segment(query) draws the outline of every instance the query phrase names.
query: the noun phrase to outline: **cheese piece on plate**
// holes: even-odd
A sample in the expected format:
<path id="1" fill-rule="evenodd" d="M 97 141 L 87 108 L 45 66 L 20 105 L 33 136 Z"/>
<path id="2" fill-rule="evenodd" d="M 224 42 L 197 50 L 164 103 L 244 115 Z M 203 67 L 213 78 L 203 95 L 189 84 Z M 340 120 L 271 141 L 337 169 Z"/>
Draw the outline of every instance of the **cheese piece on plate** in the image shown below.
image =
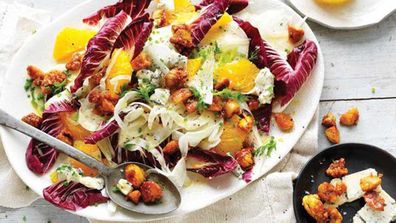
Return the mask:
<path id="1" fill-rule="evenodd" d="M 394 199 L 388 194 L 383 190 L 378 194 L 385 200 L 385 204 L 384 211 L 376 211 L 371 208 L 366 204 L 363 208 L 359 210 L 353 219 L 353 223 L 358 223 L 365 222 L 369 223 L 373 222 L 378 223 L 388 223 L 396 219 L 396 203 Z"/>
<path id="2" fill-rule="evenodd" d="M 377 171 L 374 169 L 370 168 L 368 169 L 351 174 L 347 175 L 342 178 L 343 183 L 344 182 L 347 187 L 347 191 L 346 193 L 348 202 L 351 202 L 360 198 L 364 195 L 364 193 L 360 187 L 360 180 L 365 177 L 372 175 L 377 176 Z"/>

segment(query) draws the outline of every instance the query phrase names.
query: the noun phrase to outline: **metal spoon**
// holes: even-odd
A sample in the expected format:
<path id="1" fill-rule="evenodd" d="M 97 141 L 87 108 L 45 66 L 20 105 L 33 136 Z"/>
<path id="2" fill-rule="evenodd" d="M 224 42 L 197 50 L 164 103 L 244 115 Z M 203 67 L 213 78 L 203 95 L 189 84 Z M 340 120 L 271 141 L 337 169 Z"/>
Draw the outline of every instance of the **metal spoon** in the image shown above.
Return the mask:
<path id="1" fill-rule="evenodd" d="M 0 109 L 0 125 L 5 126 L 18 131 L 26 135 L 36 139 L 53 147 L 71 157 L 76 159 L 90 167 L 97 169 L 101 176 L 104 178 L 106 191 L 111 200 L 118 205 L 126 209 L 137 213 L 148 214 L 165 214 L 173 211 L 177 209 L 181 202 L 181 196 L 179 190 L 169 178 L 159 173 L 154 169 L 141 163 L 129 162 L 121 164 L 115 168 L 110 168 L 106 166 L 92 157 L 73 147 L 39 130 L 13 117 L 4 111 Z M 137 205 L 131 202 L 125 200 L 124 195 L 112 191 L 112 187 L 116 185 L 119 179 L 124 178 L 124 173 L 123 173 L 125 166 L 132 163 L 135 164 L 143 168 L 148 173 L 148 179 L 157 182 L 163 190 L 163 196 L 159 203 L 151 204 L 145 204 L 141 202 Z"/>

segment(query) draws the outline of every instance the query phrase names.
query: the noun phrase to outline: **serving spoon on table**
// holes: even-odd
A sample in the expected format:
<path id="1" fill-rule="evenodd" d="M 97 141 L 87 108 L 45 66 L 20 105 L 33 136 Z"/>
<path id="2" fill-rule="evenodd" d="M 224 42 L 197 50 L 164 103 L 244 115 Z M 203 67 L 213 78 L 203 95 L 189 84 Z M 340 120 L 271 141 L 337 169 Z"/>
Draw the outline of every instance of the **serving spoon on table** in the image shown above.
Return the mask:
<path id="1" fill-rule="evenodd" d="M 104 179 L 106 191 L 111 200 L 118 205 L 126 209 L 137 213 L 146 214 L 165 214 L 174 211 L 180 206 L 181 200 L 180 192 L 174 183 L 169 178 L 150 167 L 144 164 L 133 162 L 129 162 L 123 163 L 114 168 L 107 167 L 102 163 L 94 158 L 75 148 L 43 132 L 38 129 L 23 122 L 13 117 L 1 109 L 0 110 L 0 125 L 13 129 L 38 140 L 51 146 L 71 157 L 81 162 L 90 167 L 97 169 L 99 173 Z M 136 205 L 130 201 L 126 201 L 123 194 L 114 192 L 112 189 L 117 183 L 119 179 L 124 178 L 124 169 L 127 164 L 136 164 L 145 170 L 148 176 L 148 179 L 157 182 L 163 190 L 163 195 L 160 202 L 153 204 L 146 204 L 142 202 Z"/>

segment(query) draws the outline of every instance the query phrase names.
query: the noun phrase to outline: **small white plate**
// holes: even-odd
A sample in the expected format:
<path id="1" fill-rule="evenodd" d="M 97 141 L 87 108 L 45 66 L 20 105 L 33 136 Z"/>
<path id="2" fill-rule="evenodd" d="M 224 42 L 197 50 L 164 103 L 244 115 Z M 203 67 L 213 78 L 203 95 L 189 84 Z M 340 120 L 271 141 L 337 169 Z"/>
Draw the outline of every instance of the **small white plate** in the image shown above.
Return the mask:
<path id="1" fill-rule="evenodd" d="M 308 17 L 308 19 L 327 27 L 334 29 L 358 29 L 367 27 L 376 24 L 380 22 L 389 15 L 396 10 L 396 0 L 350 0 L 350 2 L 337 6 L 331 6 L 319 4 L 314 0 L 287 0 L 290 5 L 302 14 Z"/>
<path id="2" fill-rule="evenodd" d="M 10 64 L 3 87 L 0 105 L 2 109 L 16 117 L 19 118 L 33 111 L 23 87 L 26 76 L 26 68 L 30 63 L 47 70 L 56 65 L 52 58 L 53 44 L 57 34 L 63 27 L 68 26 L 76 27 L 83 26 L 81 19 L 104 6 L 116 2 L 116 0 L 90 0 L 79 5 L 64 14 L 48 26 L 40 30 L 28 40 L 15 56 Z M 197 177 L 193 179 L 191 185 L 182 189 L 182 202 L 180 208 L 173 212 L 165 215 L 146 215 L 129 212 L 118 208 L 116 212 L 112 213 L 105 204 L 90 207 L 72 213 L 89 218 L 106 221 L 143 222 L 143 221 L 163 219 L 172 216 L 186 214 L 205 207 L 229 196 L 246 187 L 247 183 L 229 174 L 210 180 Z M 287 108 L 287 112 L 291 113 L 295 122 L 294 130 L 286 135 L 273 126 L 271 133 L 278 141 L 277 150 L 272 153 L 271 157 L 265 159 L 254 169 L 253 180 L 257 179 L 269 171 L 287 155 L 302 135 L 310 122 L 318 106 L 324 79 L 324 66 L 322 53 L 319 47 L 317 64 L 310 77 Z M 39 176 L 31 172 L 27 167 L 25 160 L 25 152 L 30 138 L 5 128 L 0 128 L 0 133 L 6 154 L 12 166 L 21 179 L 36 193 L 42 196 L 42 190 L 51 184 L 48 174 L 43 176 Z M 281 15 L 286 15 L 296 22 L 301 22 L 302 18 L 288 6 L 277 0 L 256 0 L 246 9 L 246 13 L 265 16 L 260 17 L 259 21 L 271 21 L 277 24 L 281 23 L 279 16 L 271 16 L 275 10 L 280 10 Z M 320 47 L 314 34 L 307 24 L 303 24 L 307 39 L 313 40 Z"/>

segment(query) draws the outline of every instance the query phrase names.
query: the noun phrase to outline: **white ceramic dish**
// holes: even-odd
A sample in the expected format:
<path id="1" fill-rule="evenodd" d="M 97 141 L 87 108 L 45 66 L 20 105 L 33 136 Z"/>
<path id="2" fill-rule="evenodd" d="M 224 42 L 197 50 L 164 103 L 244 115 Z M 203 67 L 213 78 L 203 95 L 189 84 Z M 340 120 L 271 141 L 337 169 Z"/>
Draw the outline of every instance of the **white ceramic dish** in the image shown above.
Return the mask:
<path id="1" fill-rule="evenodd" d="M 18 118 L 22 117 L 32 111 L 29 101 L 23 88 L 26 73 L 25 69 L 30 63 L 46 69 L 56 65 L 52 59 L 52 50 L 55 37 L 58 31 L 64 26 L 82 26 L 81 18 L 104 6 L 115 2 L 115 0 L 98 1 L 92 0 L 79 5 L 66 13 L 54 22 L 31 37 L 15 56 L 7 73 L 5 83 L 2 90 L 1 107 L 6 111 Z M 193 175 L 193 183 L 189 187 L 182 189 L 182 203 L 179 209 L 167 215 L 150 216 L 137 214 L 118 209 L 116 213 L 111 213 L 105 204 L 90 207 L 73 213 L 93 219 L 116 221 L 141 221 L 165 218 L 188 213 L 205 207 L 234 193 L 244 188 L 247 184 L 232 175 L 226 175 L 209 181 Z M 274 128 L 271 134 L 280 140 L 277 150 L 254 170 L 253 179 L 261 177 L 273 167 L 291 150 L 303 133 L 317 109 L 323 85 L 324 73 L 323 57 L 319 47 L 318 63 L 312 74 L 291 104 L 286 109 L 292 113 L 295 121 L 295 129 L 290 133 L 285 135 Z M 29 138 L 8 129 L 1 128 L 0 133 L 4 148 L 10 162 L 14 169 L 24 182 L 34 191 L 42 196 L 42 190 L 51 184 L 48 176 L 38 176 L 29 171 L 25 162 L 25 152 Z M 250 13 L 264 13 L 268 10 L 281 10 L 297 22 L 303 20 L 300 16 L 286 5 L 276 0 L 261 0 L 253 3 L 246 9 Z M 305 23 L 306 37 L 318 43 L 311 29 Z M 269 17 L 264 19 L 277 20 Z"/>
<path id="2" fill-rule="evenodd" d="M 335 29 L 358 29 L 367 27 L 376 24 L 380 22 L 389 15 L 396 10 L 396 0 L 351 0 L 346 4 L 334 7 L 319 4 L 314 0 L 287 0 L 290 5 L 302 14 L 308 17 L 308 19 L 330 28 Z"/>

